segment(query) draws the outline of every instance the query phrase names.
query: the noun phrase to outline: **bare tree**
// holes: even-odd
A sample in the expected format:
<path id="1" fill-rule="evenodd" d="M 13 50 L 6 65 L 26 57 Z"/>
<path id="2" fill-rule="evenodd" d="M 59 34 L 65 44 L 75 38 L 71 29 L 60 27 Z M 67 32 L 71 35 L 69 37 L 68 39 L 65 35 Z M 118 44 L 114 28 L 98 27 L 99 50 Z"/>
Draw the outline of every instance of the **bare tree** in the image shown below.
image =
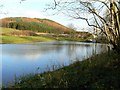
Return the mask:
<path id="1" fill-rule="evenodd" d="M 68 28 L 73 29 L 71 30 L 76 30 L 76 26 L 75 28 L 74 24 L 70 23 L 69 25 L 68 23 Z"/>
<path id="2" fill-rule="evenodd" d="M 111 44 L 112 44 L 114 48 L 112 48 L 118 52 L 120 52 L 120 0 L 54 0 L 54 3 L 52 3 L 51 7 L 47 8 L 48 9 L 56 10 L 58 14 L 60 12 L 61 12 L 75 19 L 81 19 L 86 21 L 88 25 L 96 28 L 106 35 L 106 36 L 108 39 L 110 43 Z M 107 18 L 108 16 L 109 20 Z M 105 12 L 106 10 L 106 14 Z"/>

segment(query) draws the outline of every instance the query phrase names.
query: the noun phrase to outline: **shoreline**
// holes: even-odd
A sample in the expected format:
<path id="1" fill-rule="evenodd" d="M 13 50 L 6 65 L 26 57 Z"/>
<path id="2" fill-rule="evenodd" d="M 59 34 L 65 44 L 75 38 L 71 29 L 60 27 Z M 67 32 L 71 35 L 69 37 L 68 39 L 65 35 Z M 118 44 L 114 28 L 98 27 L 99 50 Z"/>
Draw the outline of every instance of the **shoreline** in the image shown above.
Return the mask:
<path id="1" fill-rule="evenodd" d="M 38 36 L 2 36 L 1 41 L 0 45 L 1 44 L 21 44 L 35 42 L 45 42 L 51 41 L 55 40 L 50 38 Z"/>
<path id="2" fill-rule="evenodd" d="M 73 39 L 69 40 L 71 39 L 67 40 L 66 38 L 62 37 L 61 37 L 58 39 L 57 39 L 54 37 L 50 37 L 36 36 L 2 36 L 0 44 L 21 44 L 35 42 L 43 42 L 56 41 L 69 41 L 82 42 L 86 42 L 83 40 L 84 41 L 80 40 L 79 41 L 77 40 L 71 40 Z M 11 38 L 11 39 L 10 40 L 10 38 Z M 64 38 L 64 39 L 63 40 L 63 38 Z M 88 41 L 88 43 L 89 43 L 89 42 Z"/>
<path id="3" fill-rule="evenodd" d="M 0 38 L 1 40 L 0 44 L 22 44 L 34 42 L 44 42 L 57 41 L 69 41 L 78 42 L 91 43 L 101 43 L 99 42 L 94 42 L 90 41 L 86 40 L 88 41 L 84 40 L 81 40 L 81 38 L 74 40 L 76 39 L 68 38 L 60 37 L 58 38 L 54 37 L 50 37 L 36 36 L 2 36 L 2 38 Z M 8 39 L 11 38 L 13 39 Z M 104 44 L 103 42 L 102 44 Z"/>

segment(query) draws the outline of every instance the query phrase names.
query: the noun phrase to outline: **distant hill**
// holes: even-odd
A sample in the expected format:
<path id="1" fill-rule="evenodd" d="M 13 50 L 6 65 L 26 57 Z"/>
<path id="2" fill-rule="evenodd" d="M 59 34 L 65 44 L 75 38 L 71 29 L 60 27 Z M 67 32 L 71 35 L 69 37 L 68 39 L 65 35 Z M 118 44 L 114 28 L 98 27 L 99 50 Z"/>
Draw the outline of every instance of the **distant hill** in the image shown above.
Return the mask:
<path id="1" fill-rule="evenodd" d="M 60 34 L 74 32 L 74 30 L 71 30 L 71 29 L 64 26 L 54 21 L 47 19 L 32 18 L 22 17 L 8 17 L 10 18 L 6 18 L 0 19 L 0 23 L 1 21 L 2 23 L 1 27 L 10 28 L 12 28 L 20 30 L 29 30 L 37 32 L 52 33 L 56 33 Z"/>

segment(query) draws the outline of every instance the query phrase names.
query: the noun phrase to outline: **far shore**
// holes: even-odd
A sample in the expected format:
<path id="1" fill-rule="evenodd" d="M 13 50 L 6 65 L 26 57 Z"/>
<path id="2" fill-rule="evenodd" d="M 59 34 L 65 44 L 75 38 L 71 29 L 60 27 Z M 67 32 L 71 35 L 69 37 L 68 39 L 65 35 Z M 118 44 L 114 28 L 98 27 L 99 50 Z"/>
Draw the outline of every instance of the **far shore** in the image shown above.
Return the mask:
<path id="1" fill-rule="evenodd" d="M 37 36 L 7 36 L 3 35 L 1 38 L 0 44 L 21 44 L 25 43 L 38 42 L 43 42 L 56 41 L 70 41 L 83 42 L 94 43 L 94 42 L 86 40 L 79 38 L 74 38 L 60 37 L 51 37 Z"/>

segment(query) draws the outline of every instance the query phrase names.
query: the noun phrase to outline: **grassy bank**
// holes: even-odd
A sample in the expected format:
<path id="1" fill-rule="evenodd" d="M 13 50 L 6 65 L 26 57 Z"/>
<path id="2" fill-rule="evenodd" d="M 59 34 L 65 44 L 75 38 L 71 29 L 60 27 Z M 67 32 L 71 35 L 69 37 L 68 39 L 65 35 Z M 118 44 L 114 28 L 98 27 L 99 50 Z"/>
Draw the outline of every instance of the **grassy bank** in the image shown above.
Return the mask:
<path id="1" fill-rule="evenodd" d="M 42 42 L 46 41 L 44 42 L 49 41 L 54 41 L 52 40 L 61 41 L 82 41 L 80 42 L 85 41 L 84 39 L 76 38 L 71 38 L 67 37 L 69 38 L 63 37 L 50 37 L 46 36 L 48 37 L 38 36 L 11 36 L 7 35 L 3 35 L 1 36 L 0 37 L 0 43 L 5 44 L 12 44 L 17 43 L 15 44 L 19 43 L 23 43 L 34 42 Z"/>
<path id="2" fill-rule="evenodd" d="M 31 30 L 19 30 L 10 28 L 6 28 L 0 27 L 0 36 L 1 34 L 0 38 L 1 42 L 0 43 L 8 44 L 15 43 L 20 43 L 33 42 L 48 41 L 52 40 L 63 41 L 87 41 L 90 37 L 91 36 L 87 35 L 88 33 L 81 33 L 81 35 L 83 34 L 84 36 L 85 37 L 80 37 L 74 36 L 73 38 L 73 35 L 69 34 L 63 34 L 65 35 L 61 34 L 47 33 L 41 34 L 40 32 L 38 35 L 38 32 L 34 32 Z"/>
<path id="3" fill-rule="evenodd" d="M 1 33 L 0 38 L 0 43 L 7 44 L 18 43 L 22 43 L 35 42 L 50 41 L 55 39 L 53 39 L 48 37 L 36 36 L 29 36 L 32 35 L 30 34 L 35 35 L 35 33 L 31 31 L 27 31 L 26 29 L 26 31 L 22 31 L 14 29 L 8 28 L 1 28 L 0 26 L 0 35 Z"/>
<path id="4" fill-rule="evenodd" d="M 120 55 L 112 51 L 108 53 L 103 53 L 99 55 L 96 55 L 90 58 L 80 62 L 81 61 L 76 62 L 73 64 L 69 66 L 64 67 L 58 70 L 50 72 L 51 71 L 42 74 L 28 75 L 23 77 L 18 80 L 18 82 L 15 82 L 14 86 L 10 87 L 13 88 L 70 88 L 74 87 L 78 88 L 94 90 L 119 90 L 120 88 Z"/>
<path id="5" fill-rule="evenodd" d="M 1 42 L 0 43 L 6 44 L 17 43 L 22 43 L 35 42 L 41 42 L 46 41 L 50 41 L 54 40 L 49 38 L 37 36 L 1 36 L 0 39 L 3 41 Z"/>
<path id="6" fill-rule="evenodd" d="M 74 41 L 79 42 L 83 42 L 87 41 L 87 39 L 79 38 L 67 37 L 54 37 L 52 38 L 58 41 Z"/>

